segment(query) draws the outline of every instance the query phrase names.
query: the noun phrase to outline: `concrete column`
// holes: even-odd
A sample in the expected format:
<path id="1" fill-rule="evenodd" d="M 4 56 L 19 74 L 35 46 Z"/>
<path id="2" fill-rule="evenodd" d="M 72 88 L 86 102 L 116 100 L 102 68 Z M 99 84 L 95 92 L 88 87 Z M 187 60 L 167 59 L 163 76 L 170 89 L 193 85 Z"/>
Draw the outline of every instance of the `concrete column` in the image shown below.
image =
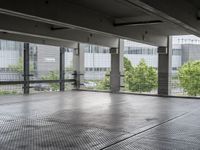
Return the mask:
<path id="1" fill-rule="evenodd" d="M 166 96 L 171 94 L 171 76 L 172 64 L 171 66 L 172 60 L 172 37 L 168 37 L 168 42 L 167 47 L 158 47 L 158 56 L 159 54 L 158 63 L 158 95 L 161 95 Z"/>
<path id="2" fill-rule="evenodd" d="M 24 75 L 24 84 L 23 88 L 24 90 L 24 94 L 29 94 L 29 84 L 30 86 L 29 79 L 29 75 L 30 77 L 29 72 L 29 50 L 30 46 L 29 48 L 29 43 L 24 43 L 24 60 L 23 58 L 24 64 L 24 72 L 23 77 Z"/>
<path id="3" fill-rule="evenodd" d="M 60 47 L 60 91 L 64 91 L 65 89 L 65 81 L 64 83 L 65 77 L 65 48 L 64 47 Z"/>
<path id="4" fill-rule="evenodd" d="M 118 48 L 112 48 L 110 49 L 111 57 L 111 70 L 110 79 L 110 83 L 111 87 L 110 85 L 111 91 L 113 93 L 118 93 L 120 90 L 121 84 L 122 86 L 122 81 L 123 81 L 121 76 L 123 75 L 123 67 L 124 69 L 123 62 L 123 58 L 124 44 L 124 40 L 119 39 L 121 40 L 119 40 Z"/>
<path id="5" fill-rule="evenodd" d="M 85 48 L 84 44 L 79 43 L 78 46 L 78 48 L 74 50 L 73 61 L 74 72 L 74 76 L 76 81 L 75 87 L 76 89 L 80 89 L 81 84 L 84 82 L 84 75 L 85 69 L 84 62 L 85 64 L 84 59 L 84 46 Z"/>

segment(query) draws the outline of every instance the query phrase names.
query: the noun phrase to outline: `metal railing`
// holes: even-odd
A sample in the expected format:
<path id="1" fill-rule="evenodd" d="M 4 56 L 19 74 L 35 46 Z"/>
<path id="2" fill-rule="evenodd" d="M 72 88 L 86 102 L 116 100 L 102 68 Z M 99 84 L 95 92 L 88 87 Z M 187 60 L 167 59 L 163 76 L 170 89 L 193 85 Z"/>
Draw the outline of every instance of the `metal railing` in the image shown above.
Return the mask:
<path id="1" fill-rule="evenodd" d="M 22 92 L 24 87 L 23 85 L 26 83 L 28 83 L 29 86 L 25 88 L 33 89 L 37 91 L 52 91 L 51 88 L 51 86 L 57 84 L 57 87 L 59 87 L 59 84 L 62 83 L 63 83 L 68 86 L 72 84 L 75 85 L 76 81 L 75 78 L 62 80 L 58 79 L 59 80 L 34 80 L 24 81 L 22 75 L 13 73 L 15 74 L 7 73 L 9 74 L 4 73 L 4 78 L 5 76 L 7 77 L 3 79 L 5 80 L 0 80 L 0 95 L 15 94 L 24 93 Z M 19 80 L 14 80 L 12 79 L 17 79 L 12 77 L 15 76 L 20 77 Z M 2 77 L 1 75 L 0 73 L 0 77 Z M 67 87 L 66 87 L 67 89 L 69 88 Z M 59 89 L 60 88 L 56 89 L 59 90 Z M 72 89 L 72 86 L 71 87 Z"/>

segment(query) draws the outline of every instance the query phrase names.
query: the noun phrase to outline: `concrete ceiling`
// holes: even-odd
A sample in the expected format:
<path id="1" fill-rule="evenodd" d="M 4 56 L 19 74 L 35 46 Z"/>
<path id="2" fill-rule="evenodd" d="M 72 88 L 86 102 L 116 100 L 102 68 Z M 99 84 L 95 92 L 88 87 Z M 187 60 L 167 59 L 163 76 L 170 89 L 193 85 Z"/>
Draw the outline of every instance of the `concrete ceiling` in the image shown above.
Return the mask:
<path id="1" fill-rule="evenodd" d="M 0 18 L 3 22 L 0 26 L 0 31 L 10 33 L 18 34 L 33 37 L 48 39 L 63 40 L 67 40 L 92 43 L 101 45 L 112 46 L 110 47 L 117 46 L 117 38 L 124 38 L 160 46 L 165 46 L 167 43 L 167 36 L 172 35 L 190 34 L 200 35 L 200 22 L 197 18 L 197 15 L 200 4 L 199 0 L 141 0 L 55 0 L 10 0 L 0 0 Z"/>
<path id="2" fill-rule="evenodd" d="M 200 1 L 198 0 L 186 0 L 193 5 L 195 7 L 199 9 L 200 9 Z"/>
<path id="3" fill-rule="evenodd" d="M 137 7 L 133 6 L 130 7 L 130 4 L 128 3 L 124 0 L 106 0 L 108 1 L 102 0 L 65 0 L 66 2 L 81 6 L 95 11 L 105 15 L 106 16 L 110 17 L 114 19 L 118 17 L 137 17 L 143 15 L 144 15 L 144 11 L 141 11 L 141 9 Z"/>

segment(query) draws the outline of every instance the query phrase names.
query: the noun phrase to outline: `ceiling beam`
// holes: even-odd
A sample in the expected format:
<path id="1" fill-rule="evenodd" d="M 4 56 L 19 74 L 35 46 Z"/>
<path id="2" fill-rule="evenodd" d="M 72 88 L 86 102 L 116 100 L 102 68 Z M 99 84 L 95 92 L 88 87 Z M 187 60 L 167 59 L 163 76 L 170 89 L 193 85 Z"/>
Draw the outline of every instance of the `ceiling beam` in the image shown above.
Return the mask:
<path id="1" fill-rule="evenodd" d="M 69 3 L 65 0 L 57 0 L 59 1 L 52 0 L 48 0 L 48 3 L 46 3 L 46 0 L 29 0 L 31 1 L 23 0 L 20 1 L 16 0 L 0 0 L 0 13 L 31 20 L 50 24 L 55 25 L 61 27 L 65 27 L 73 29 L 80 30 L 90 33 L 98 35 L 110 36 L 120 38 L 124 38 L 146 43 L 159 46 L 166 46 L 167 42 L 166 37 L 167 35 L 162 34 L 162 30 L 156 30 L 156 28 L 152 27 L 149 28 L 148 25 L 140 27 L 119 27 L 117 30 L 113 24 L 113 20 L 102 14 L 93 10 L 77 5 Z"/>
<path id="2" fill-rule="evenodd" d="M 0 32 L 0 39 L 16 41 L 21 42 L 25 42 L 37 44 L 48 45 L 64 47 L 69 48 L 75 49 L 78 48 L 78 44 L 79 43 L 70 41 L 66 40 L 56 40 L 44 38 L 29 36 L 24 35 L 20 34 L 16 34 L 5 32 Z"/>
<path id="3" fill-rule="evenodd" d="M 184 0 L 172 0 L 174 1 L 166 0 L 125 0 L 128 2 L 133 5 L 145 10 L 147 13 L 155 15 L 160 17 L 167 21 L 171 22 L 181 27 L 190 33 L 195 35 L 200 36 L 200 24 L 198 21 L 196 15 L 197 17 L 198 8 L 193 5 L 188 1 Z"/>
<path id="4" fill-rule="evenodd" d="M 46 41 L 50 41 L 48 43 L 51 41 L 56 44 L 56 41 L 61 41 L 72 42 L 73 44 L 73 41 L 78 42 L 87 43 L 105 46 L 110 47 L 117 47 L 118 45 L 118 38 L 114 37 L 112 37 L 96 34 L 91 33 L 83 31 L 71 29 L 63 30 L 52 30 L 52 25 L 48 24 L 20 18 L 0 14 L 0 20 L 3 20 L 0 25 L 0 31 L 4 33 L 9 33 L 9 35 L 10 39 L 12 34 L 13 34 L 13 41 L 15 36 L 16 38 L 19 34 L 22 40 L 23 35 L 25 37 L 32 37 L 34 42 L 34 39 L 46 39 Z M 26 39 L 27 38 L 23 39 L 26 40 Z"/>
<path id="5" fill-rule="evenodd" d="M 200 10 L 198 10 L 197 15 L 197 20 L 200 20 Z"/>

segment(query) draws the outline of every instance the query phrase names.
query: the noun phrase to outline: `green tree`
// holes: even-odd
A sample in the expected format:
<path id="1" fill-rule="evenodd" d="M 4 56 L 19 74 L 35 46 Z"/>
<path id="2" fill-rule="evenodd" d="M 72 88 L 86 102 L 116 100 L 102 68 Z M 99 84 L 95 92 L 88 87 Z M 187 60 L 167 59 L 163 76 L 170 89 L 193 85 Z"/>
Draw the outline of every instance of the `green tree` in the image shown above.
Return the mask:
<path id="1" fill-rule="evenodd" d="M 110 72 L 107 72 L 103 80 L 102 80 L 98 82 L 97 83 L 97 87 L 95 87 L 99 90 L 109 90 L 110 88 L 110 77 L 106 75 L 110 74 L 108 73 Z"/>
<path id="2" fill-rule="evenodd" d="M 54 71 L 50 71 L 49 73 L 48 71 L 48 74 L 42 77 L 42 80 L 59 80 L 59 76 L 58 72 Z M 59 84 L 57 83 L 49 83 L 49 85 L 50 85 L 52 90 L 55 91 L 59 90 Z"/>
<path id="3" fill-rule="evenodd" d="M 129 71 L 133 70 L 133 67 L 131 62 L 128 58 L 124 57 L 124 69 L 125 73 L 127 72 L 131 72 Z"/>
<path id="4" fill-rule="evenodd" d="M 131 69 L 126 71 L 125 74 L 125 89 L 126 87 L 129 91 L 136 92 L 149 92 L 157 87 L 157 79 L 158 81 L 157 73 L 156 69 L 155 69 L 152 67 L 150 67 L 146 64 L 144 59 L 142 59 L 137 66 L 134 66 L 130 67 Z"/>
<path id="5" fill-rule="evenodd" d="M 124 57 L 124 73 L 125 77 L 124 79 L 125 89 L 134 92 L 149 92 L 155 88 L 157 87 L 157 79 L 158 81 L 157 72 L 155 68 L 147 66 L 143 58 L 140 62 L 139 65 L 135 66 L 132 66 L 131 61 L 127 59 L 129 58 Z M 97 89 L 106 90 L 104 89 L 109 89 L 110 81 L 108 76 L 105 76 L 105 78 L 97 84 Z"/>
<path id="6" fill-rule="evenodd" d="M 191 96 L 195 96 L 200 95 L 200 61 L 191 61 L 186 63 L 180 68 L 179 68 L 178 72 L 178 76 L 180 83 L 180 87 L 182 87 L 187 94 Z"/>
<path id="7" fill-rule="evenodd" d="M 13 71 L 18 73 L 22 73 L 23 71 L 23 60 L 21 56 L 16 64 L 9 65 L 9 67 L 7 68 L 9 68 Z"/>
<path id="8" fill-rule="evenodd" d="M 125 89 L 129 90 L 130 80 L 131 77 L 132 79 L 132 74 L 134 69 L 132 65 L 130 60 L 128 58 L 124 57 L 124 81 Z"/>
<path id="9" fill-rule="evenodd" d="M 102 80 L 97 83 L 97 89 L 102 90 L 109 90 L 110 88 L 110 77 L 106 75 L 111 74 L 109 73 L 111 72 L 107 72 L 105 77 L 104 78 L 103 80 Z M 133 68 L 130 61 L 125 57 L 124 58 L 124 67 L 125 71 L 124 69 L 126 75 L 125 75 L 128 79 L 128 75 Z M 127 81 L 125 84 L 127 88 Z"/>

